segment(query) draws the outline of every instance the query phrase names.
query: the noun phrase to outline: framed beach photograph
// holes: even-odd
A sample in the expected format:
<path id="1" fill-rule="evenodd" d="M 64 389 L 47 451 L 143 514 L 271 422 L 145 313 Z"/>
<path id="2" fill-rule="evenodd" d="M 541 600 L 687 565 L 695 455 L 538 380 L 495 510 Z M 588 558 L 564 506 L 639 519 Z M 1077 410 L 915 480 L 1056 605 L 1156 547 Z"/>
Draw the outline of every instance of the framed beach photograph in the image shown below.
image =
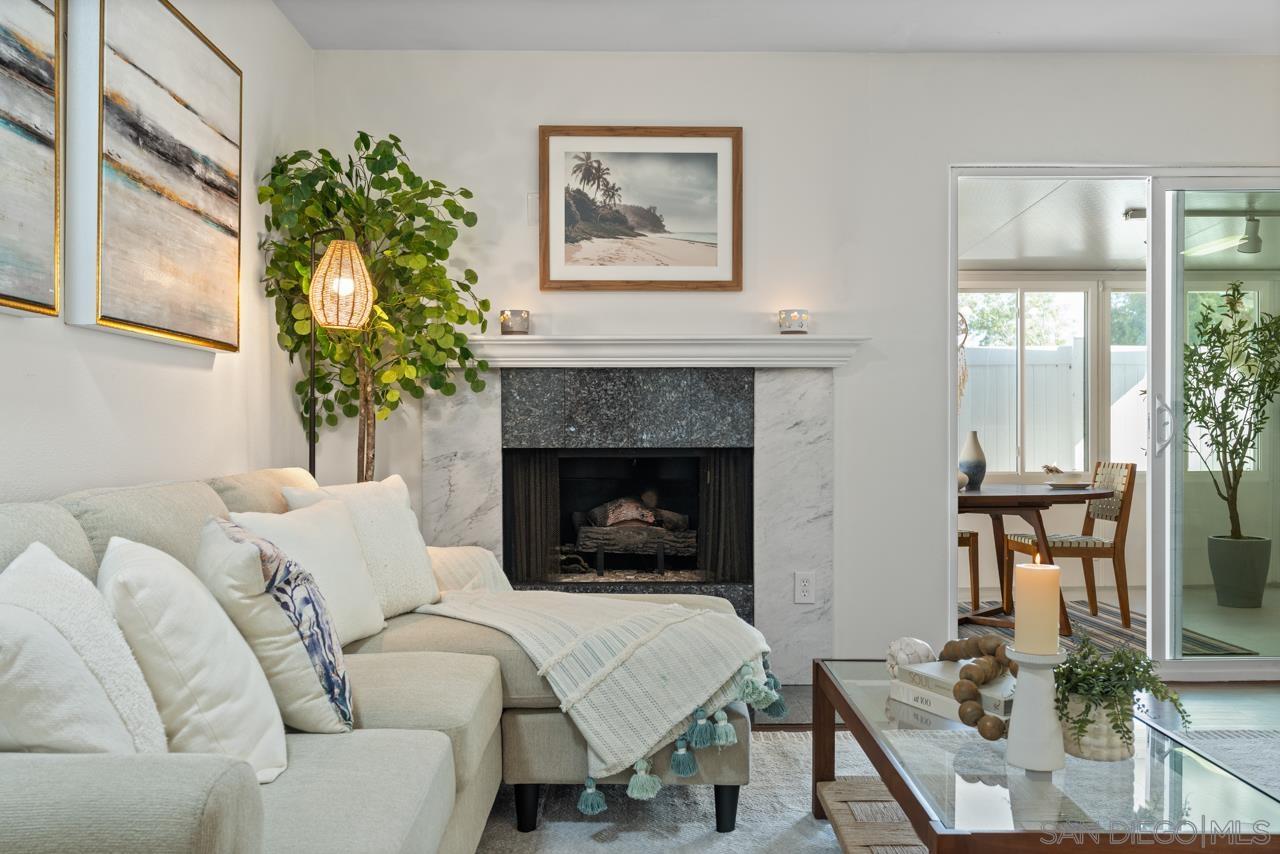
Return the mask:
<path id="1" fill-rule="evenodd" d="M 540 130 L 541 290 L 742 290 L 742 129 L 737 127 L 541 126 Z"/>

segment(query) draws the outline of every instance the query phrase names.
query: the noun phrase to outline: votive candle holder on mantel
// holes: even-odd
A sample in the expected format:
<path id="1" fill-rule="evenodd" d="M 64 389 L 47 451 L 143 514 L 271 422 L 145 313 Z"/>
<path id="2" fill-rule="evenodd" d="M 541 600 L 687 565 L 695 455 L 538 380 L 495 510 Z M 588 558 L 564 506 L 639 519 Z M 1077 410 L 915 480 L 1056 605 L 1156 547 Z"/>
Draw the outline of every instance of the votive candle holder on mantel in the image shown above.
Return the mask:
<path id="1" fill-rule="evenodd" d="M 778 310 L 778 323 L 781 334 L 807 334 L 810 321 L 810 315 L 808 309 L 798 308 Z"/>
<path id="2" fill-rule="evenodd" d="M 500 328 L 502 335 L 523 335 L 529 333 L 530 325 L 530 311 L 521 309 L 502 309 L 499 314 Z"/>

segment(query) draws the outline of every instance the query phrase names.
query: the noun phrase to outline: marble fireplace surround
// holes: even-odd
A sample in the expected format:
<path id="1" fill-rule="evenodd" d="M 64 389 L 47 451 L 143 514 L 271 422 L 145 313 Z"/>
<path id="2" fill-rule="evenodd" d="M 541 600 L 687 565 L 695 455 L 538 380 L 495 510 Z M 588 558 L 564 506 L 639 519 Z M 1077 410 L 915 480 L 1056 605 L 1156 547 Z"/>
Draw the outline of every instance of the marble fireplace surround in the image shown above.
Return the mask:
<path id="1" fill-rule="evenodd" d="M 493 367 L 485 393 L 452 398 L 430 397 L 423 411 L 423 530 L 431 545 L 480 545 L 502 554 L 502 449 L 504 444 L 502 368 L 644 367 L 649 369 L 703 367 L 755 368 L 748 377 L 753 400 L 754 492 L 754 621 L 773 647 L 772 665 L 781 680 L 792 685 L 810 683 L 812 658 L 831 655 L 833 640 L 833 369 L 848 361 L 860 339 L 808 336 L 796 342 L 775 335 L 695 339 L 660 338 L 614 339 L 525 337 L 476 342 L 476 349 Z M 803 568 L 815 572 L 816 604 L 793 604 L 794 572 Z"/>

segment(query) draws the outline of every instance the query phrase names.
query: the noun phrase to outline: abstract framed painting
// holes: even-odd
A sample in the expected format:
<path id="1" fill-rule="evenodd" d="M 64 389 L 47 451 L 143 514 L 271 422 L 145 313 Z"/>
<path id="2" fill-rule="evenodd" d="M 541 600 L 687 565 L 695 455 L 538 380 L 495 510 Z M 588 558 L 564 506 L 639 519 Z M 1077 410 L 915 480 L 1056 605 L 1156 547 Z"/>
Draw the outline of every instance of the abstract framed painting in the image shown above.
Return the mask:
<path id="1" fill-rule="evenodd" d="M 0 173 L 0 309 L 56 316 L 60 311 L 61 279 L 61 150 L 59 112 L 61 108 L 61 3 L 57 0 L 7 0 L 0 4 L 0 163 L 4 163 Z"/>
<path id="2" fill-rule="evenodd" d="M 742 290 L 742 131 L 741 127 L 543 126 L 539 128 L 540 180 L 540 287 L 544 290 Z"/>
<path id="3" fill-rule="evenodd" d="M 82 150 L 90 144 L 86 133 L 77 131 L 76 94 L 96 80 L 96 157 L 97 219 L 92 235 L 86 223 L 74 229 L 77 245 L 68 252 L 68 319 L 73 322 L 195 347 L 235 352 L 239 346 L 239 314 L 242 76 L 237 66 L 166 0 L 103 0 L 72 4 L 68 25 L 72 63 L 69 78 L 72 112 L 69 128 L 69 185 L 88 168 Z M 97 69 L 83 62 L 91 33 L 96 36 Z M 72 222 L 84 212 L 78 204 Z M 92 238 L 92 256 L 85 245 Z"/>

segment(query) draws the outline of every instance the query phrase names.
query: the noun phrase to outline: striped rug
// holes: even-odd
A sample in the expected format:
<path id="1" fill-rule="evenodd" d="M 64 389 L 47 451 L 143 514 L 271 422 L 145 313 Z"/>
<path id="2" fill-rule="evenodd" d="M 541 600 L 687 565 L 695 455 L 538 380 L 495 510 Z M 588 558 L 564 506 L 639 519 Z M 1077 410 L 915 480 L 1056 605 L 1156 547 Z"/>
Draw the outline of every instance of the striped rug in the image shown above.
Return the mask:
<path id="1" fill-rule="evenodd" d="M 1091 638 L 1097 646 L 1107 651 L 1123 646 L 1143 648 L 1146 642 L 1146 616 L 1135 611 L 1131 612 L 1131 628 L 1123 628 L 1118 607 L 1107 603 L 1099 603 L 1097 616 L 1090 614 L 1087 600 L 1075 600 L 1067 603 L 1074 636 L 1061 638 L 1063 647 L 1069 651 L 1075 649 L 1082 633 Z M 1189 656 L 1237 656 L 1258 655 L 1256 651 L 1239 646 L 1184 628 L 1183 633 L 1183 653 Z M 959 627 L 961 638 L 993 633 L 1013 639 L 1013 629 L 965 624 Z M 961 616 L 969 612 L 968 604 L 961 604 L 958 609 Z M 982 601 L 983 609 L 997 605 L 997 601 Z"/>

